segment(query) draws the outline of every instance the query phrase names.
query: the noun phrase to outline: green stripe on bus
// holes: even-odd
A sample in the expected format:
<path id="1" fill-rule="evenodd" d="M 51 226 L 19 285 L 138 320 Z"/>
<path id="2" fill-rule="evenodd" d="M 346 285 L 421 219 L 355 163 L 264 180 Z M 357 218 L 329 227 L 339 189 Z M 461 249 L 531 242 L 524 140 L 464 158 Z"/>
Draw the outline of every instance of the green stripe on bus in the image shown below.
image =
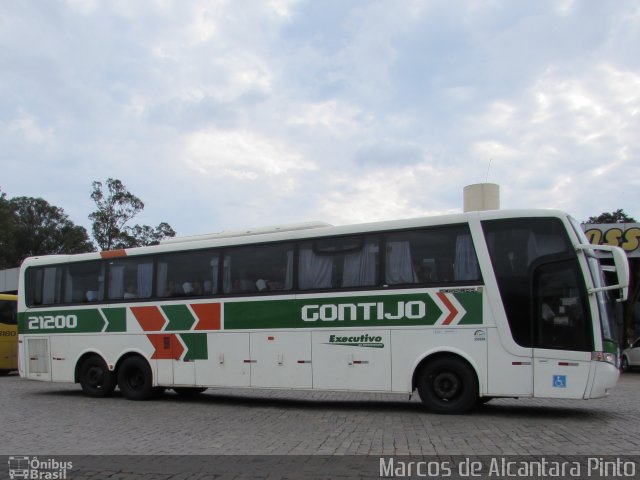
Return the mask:
<path id="1" fill-rule="evenodd" d="M 18 319 L 20 334 L 28 333 L 32 334 L 43 333 L 81 333 L 114 332 L 126 332 L 126 308 L 83 309 L 64 310 L 20 313 Z"/>
<path id="2" fill-rule="evenodd" d="M 467 314 L 459 321 L 459 325 L 477 325 L 482 324 L 482 296 L 481 292 L 459 292 L 454 294 L 454 296 L 461 306 L 466 310 Z"/>
<path id="3" fill-rule="evenodd" d="M 103 313 L 107 319 L 108 323 L 107 327 L 105 331 L 108 332 L 126 332 L 126 308 L 122 307 L 123 308 L 106 308 L 102 310 Z"/>
<path id="4" fill-rule="evenodd" d="M 452 324 L 477 325 L 482 324 L 482 293 L 478 291 L 471 292 L 457 292 L 449 295 L 455 298 L 462 308 L 451 311 L 438 306 L 432 295 L 426 294 L 401 294 L 397 295 L 314 298 L 290 300 L 271 300 L 247 302 L 229 302 L 224 305 L 224 324 L 226 329 L 319 328 L 361 327 L 366 326 L 424 326 L 435 325 L 444 315 L 457 318 Z"/>
<path id="5" fill-rule="evenodd" d="M 19 332 L 22 334 L 28 333 L 32 334 L 45 333 L 94 333 L 101 332 L 107 326 L 108 322 L 100 313 L 99 309 L 79 309 L 75 310 L 68 310 L 44 311 L 21 313 L 19 316 Z"/>
<path id="6" fill-rule="evenodd" d="M 194 325 L 196 320 L 187 306 L 183 304 L 177 305 L 166 305 L 161 307 L 168 319 L 168 323 L 163 331 L 179 331 L 190 330 Z"/>
<path id="7" fill-rule="evenodd" d="M 179 335 L 182 340 L 187 347 L 187 351 L 183 359 L 186 360 L 204 360 L 208 359 L 207 338 L 207 333 L 184 333 Z"/>

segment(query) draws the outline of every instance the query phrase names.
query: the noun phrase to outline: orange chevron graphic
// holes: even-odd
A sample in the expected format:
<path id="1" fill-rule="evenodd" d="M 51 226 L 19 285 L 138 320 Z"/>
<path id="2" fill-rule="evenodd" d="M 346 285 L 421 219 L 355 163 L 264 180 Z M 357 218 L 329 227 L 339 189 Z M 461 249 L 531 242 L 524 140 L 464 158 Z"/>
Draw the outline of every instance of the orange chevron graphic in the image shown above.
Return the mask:
<path id="1" fill-rule="evenodd" d="M 448 309 L 450 313 L 447 317 L 442 323 L 442 325 L 450 325 L 453 320 L 455 319 L 459 312 L 453 304 L 445 294 L 441 292 L 437 292 L 437 296 Z"/>
<path id="2" fill-rule="evenodd" d="M 143 307 L 131 307 L 131 311 L 144 331 L 161 331 L 166 322 L 166 321 L 159 309 L 153 306 L 145 306 Z"/>
<path id="3" fill-rule="evenodd" d="M 150 359 L 170 359 L 179 360 L 184 352 L 184 348 L 182 344 L 179 340 L 176 334 L 151 334 L 147 335 L 155 350 Z"/>
<path id="4" fill-rule="evenodd" d="M 193 311 L 196 315 L 198 319 L 194 329 L 197 330 L 221 330 L 221 303 L 211 303 L 209 304 L 192 304 L 190 305 Z"/>

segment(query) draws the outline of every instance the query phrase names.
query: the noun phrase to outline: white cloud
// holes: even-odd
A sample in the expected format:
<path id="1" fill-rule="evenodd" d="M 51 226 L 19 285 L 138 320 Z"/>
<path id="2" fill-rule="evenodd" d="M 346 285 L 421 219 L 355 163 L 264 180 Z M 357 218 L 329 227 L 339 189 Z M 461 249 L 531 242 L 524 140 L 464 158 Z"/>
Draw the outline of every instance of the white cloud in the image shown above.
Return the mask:
<path id="1" fill-rule="evenodd" d="M 148 204 L 146 223 L 170 222 L 181 233 L 197 233 L 236 226 L 320 219 L 341 223 L 460 211 L 463 185 L 486 180 L 502 183 L 503 207 L 562 207 L 582 217 L 621 207 L 638 216 L 640 177 L 634 174 L 640 154 L 640 65 L 634 47 L 640 39 L 640 8 L 629 2 L 582 3 L 569 0 L 554 3 L 405 1 L 395 4 L 366 0 L 361 2 L 152 0 L 103 2 L 70 0 L 63 2 L 3 2 L 0 47 L 3 53 L 3 74 L 0 78 L 0 146 L 3 162 L 3 190 L 12 195 L 32 195 L 55 199 L 61 207 L 80 211 L 91 182 L 117 176 Z M 204 227 L 197 215 L 182 214 L 196 204 L 208 221 Z"/>
<path id="2" fill-rule="evenodd" d="M 266 177 L 290 175 L 301 170 L 315 170 L 315 165 L 283 145 L 271 139 L 264 138 L 252 132 L 206 130 L 187 134 L 184 139 L 184 157 L 188 166 L 198 173 L 214 177 L 224 177 L 228 176 L 246 180 L 258 180 Z"/>
<path id="3" fill-rule="evenodd" d="M 38 119 L 32 115 L 20 109 L 18 116 L 12 119 L 5 124 L 0 123 L 0 126 L 8 137 L 17 137 L 28 143 L 43 146 L 51 145 L 54 140 L 54 131 L 52 127 L 43 126 L 39 124 Z"/>

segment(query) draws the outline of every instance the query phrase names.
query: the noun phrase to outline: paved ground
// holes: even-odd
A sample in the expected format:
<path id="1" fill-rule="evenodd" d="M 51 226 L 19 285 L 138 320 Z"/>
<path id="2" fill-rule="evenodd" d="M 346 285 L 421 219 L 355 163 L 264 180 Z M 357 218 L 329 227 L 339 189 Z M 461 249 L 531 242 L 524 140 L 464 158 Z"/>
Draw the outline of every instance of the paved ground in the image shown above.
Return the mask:
<path id="1" fill-rule="evenodd" d="M 587 478 L 591 480 L 640 478 L 640 373 L 625 374 L 611 398 L 594 401 L 524 400 L 495 400 L 465 416 L 441 416 L 424 411 L 418 399 L 392 395 L 225 389 L 211 390 L 190 401 L 169 393 L 154 401 L 132 402 L 118 396 L 95 400 L 83 396 L 78 385 L 56 384 L 22 380 L 16 376 L 0 377 L 0 480 L 16 477 L 16 462 L 26 458 L 30 469 L 26 478 L 64 478 L 76 480 L 166 480 L 314 479 L 445 478 Z M 528 470 L 507 472 L 499 470 L 499 462 L 516 459 L 512 465 L 535 463 L 545 458 L 569 465 L 581 461 L 577 475 L 529 475 Z M 590 471 L 590 463 L 628 461 L 629 475 L 619 469 Z M 464 467 L 469 460 L 482 462 L 481 477 L 471 477 Z M 421 474 L 405 469 L 414 459 L 421 465 Z M 69 470 L 59 470 L 68 461 Z"/>
<path id="2" fill-rule="evenodd" d="M 415 455 L 548 455 L 559 454 L 640 455 L 640 373 L 629 373 L 622 376 L 617 389 L 609 399 L 585 401 L 531 400 L 495 400 L 468 415 L 444 416 L 425 412 L 418 400 L 396 395 L 225 389 L 210 390 L 195 399 L 183 399 L 171 393 L 150 402 L 131 402 L 117 395 L 107 399 L 92 399 L 83 396 L 78 385 L 44 383 L 23 380 L 16 376 L 0 377 L 0 455 L 139 455 L 143 454 L 260 455 Z"/>

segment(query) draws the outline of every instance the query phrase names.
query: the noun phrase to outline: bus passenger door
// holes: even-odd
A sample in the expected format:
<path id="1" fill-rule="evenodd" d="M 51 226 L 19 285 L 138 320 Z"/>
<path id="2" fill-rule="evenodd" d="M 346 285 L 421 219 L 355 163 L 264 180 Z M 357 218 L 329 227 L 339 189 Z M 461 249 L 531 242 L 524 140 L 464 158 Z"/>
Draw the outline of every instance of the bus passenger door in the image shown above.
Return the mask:
<path id="1" fill-rule="evenodd" d="M 539 397 L 568 398 L 583 398 L 588 383 L 593 345 L 592 323 L 585 290 L 580 280 L 580 274 L 576 260 L 562 260 L 539 265 L 533 272 L 533 330 L 534 396 Z"/>

